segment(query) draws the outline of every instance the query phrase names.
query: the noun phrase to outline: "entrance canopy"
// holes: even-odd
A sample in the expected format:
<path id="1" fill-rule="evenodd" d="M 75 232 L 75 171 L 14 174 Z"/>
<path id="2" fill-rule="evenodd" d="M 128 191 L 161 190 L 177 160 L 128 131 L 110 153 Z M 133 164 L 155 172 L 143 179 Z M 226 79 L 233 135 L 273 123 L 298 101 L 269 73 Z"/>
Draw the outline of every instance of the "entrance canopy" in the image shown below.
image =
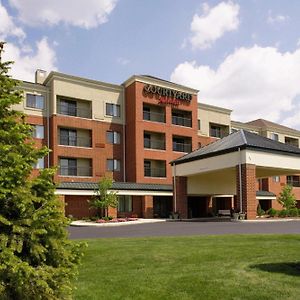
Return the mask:
<path id="1" fill-rule="evenodd" d="M 255 165 L 255 174 L 256 178 L 264 178 L 272 176 L 289 175 L 300 173 L 300 149 L 294 146 L 278 142 L 244 130 L 241 130 L 226 137 L 188 154 L 171 162 L 173 166 L 173 176 L 180 176 L 187 177 L 187 193 L 190 195 L 199 195 L 236 194 L 237 188 L 237 167 L 245 164 Z"/>

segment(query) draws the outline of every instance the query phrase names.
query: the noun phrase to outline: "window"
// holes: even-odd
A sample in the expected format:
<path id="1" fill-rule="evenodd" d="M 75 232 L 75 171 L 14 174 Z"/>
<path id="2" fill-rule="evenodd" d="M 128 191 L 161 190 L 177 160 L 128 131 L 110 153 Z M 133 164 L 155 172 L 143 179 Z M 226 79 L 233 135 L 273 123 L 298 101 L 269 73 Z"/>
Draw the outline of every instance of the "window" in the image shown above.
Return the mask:
<path id="1" fill-rule="evenodd" d="M 279 137 L 277 133 L 271 133 L 270 136 L 271 139 L 277 141 L 279 140 Z"/>
<path id="2" fill-rule="evenodd" d="M 132 212 L 132 197 L 128 195 L 124 196 L 118 196 L 118 212 Z"/>
<path id="3" fill-rule="evenodd" d="M 60 175 L 69 176 L 77 176 L 77 161 L 76 159 L 66 158 L 61 158 L 59 162 L 60 168 Z"/>
<path id="4" fill-rule="evenodd" d="M 198 119 L 198 130 L 201 130 L 201 121 L 202 120 Z"/>
<path id="5" fill-rule="evenodd" d="M 107 131 L 107 142 L 111 144 L 120 144 L 120 134 L 119 132 L 111 131 Z"/>
<path id="6" fill-rule="evenodd" d="M 33 138 L 43 139 L 44 137 L 44 126 L 42 125 L 31 125 L 33 126 L 32 130 L 32 134 Z"/>
<path id="7" fill-rule="evenodd" d="M 72 100 L 67 100 L 61 99 L 59 105 L 59 113 L 65 115 L 73 116 L 77 116 L 77 102 Z"/>
<path id="8" fill-rule="evenodd" d="M 44 96 L 40 95 L 30 94 L 26 94 L 26 106 L 32 108 L 40 109 L 44 109 L 45 105 Z"/>
<path id="9" fill-rule="evenodd" d="M 39 158 L 36 164 L 33 165 L 33 168 L 36 169 L 44 169 L 44 158 Z"/>
<path id="10" fill-rule="evenodd" d="M 77 145 L 77 134 L 76 130 L 69 129 L 65 129 L 61 128 L 60 131 L 60 145 L 64 145 L 75 146 Z"/>
<path id="11" fill-rule="evenodd" d="M 116 104 L 108 103 L 106 103 L 106 115 L 110 116 L 119 117 L 120 117 L 120 105 Z"/>
<path id="12" fill-rule="evenodd" d="M 107 171 L 120 171 L 120 160 L 114 159 L 107 159 Z"/>
<path id="13" fill-rule="evenodd" d="M 273 182 L 278 182 L 276 183 L 280 182 L 280 176 L 273 176 L 272 178 Z"/>

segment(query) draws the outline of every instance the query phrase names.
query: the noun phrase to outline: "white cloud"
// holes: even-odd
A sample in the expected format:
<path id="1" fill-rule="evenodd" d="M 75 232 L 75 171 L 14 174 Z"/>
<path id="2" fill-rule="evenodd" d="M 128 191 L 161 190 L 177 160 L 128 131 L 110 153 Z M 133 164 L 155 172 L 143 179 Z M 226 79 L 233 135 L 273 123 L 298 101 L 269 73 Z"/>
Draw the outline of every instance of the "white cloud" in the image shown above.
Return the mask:
<path id="1" fill-rule="evenodd" d="M 191 25 L 192 37 L 191 35 L 190 41 L 194 49 L 202 49 L 209 48 L 215 41 L 223 36 L 225 32 L 236 30 L 238 28 L 239 22 L 238 16 L 239 14 L 239 5 L 230 1 L 228 2 L 222 2 L 214 7 L 210 8 L 206 2 L 203 6 L 203 14 L 200 16 L 197 14 L 194 15 Z"/>
<path id="2" fill-rule="evenodd" d="M 14 36 L 20 39 L 24 39 L 26 35 L 22 28 L 19 27 L 15 25 L 13 19 L 8 13 L 6 9 L 2 4 L 0 0 L 0 38 L 1 40 L 5 40 L 8 36 Z"/>
<path id="3" fill-rule="evenodd" d="M 22 47 L 19 47 L 14 44 L 10 43 L 6 44 L 4 49 L 5 51 L 3 55 L 3 61 L 11 60 L 15 62 L 12 67 L 10 73 L 13 77 L 17 79 L 29 81 L 33 81 L 34 75 L 36 69 L 42 69 L 47 71 L 56 70 L 56 55 L 54 50 L 50 46 L 46 38 L 45 37 L 36 43 L 36 53 L 31 48 L 31 51 L 23 51 Z"/>
<path id="4" fill-rule="evenodd" d="M 9 0 L 9 3 L 18 10 L 18 17 L 23 23 L 34 26 L 43 24 L 50 25 L 56 25 L 60 23 L 63 23 L 78 27 L 89 29 L 90 28 L 94 28 L 101 24 L 106 22 L 109 15 L 115 7 L 117 0 L 71 0 L 73 1 L 61 0 Z"/>
<path id="5" fill-rule="evenodd" d="M 285 15 L 277 15 L 273 16 L 273 14 L 271 10 L 269 10 L 268 13 L 267 22 L 270 24 L 278 23 L 282 23 L 288 20 L 289 18 L 289 16 Z"/>
<path id="6" fill-rule="evenodd" d="M 172 81 L 199 89 L 199 101 L 219 106 L 226 107 L 233 109 L 233 119 L 243 121 L 247 121 L 259 118 L 264 118 L 272 121 L 277 122 L 281 119 L 283 115 L 290 117 L 296 105 L 293 101 L 300 93 L 300 87 L 299 83 L 300 73 L 300 48 L 293 52 L 280 53 L 275 47 L 260 47 L 256 45 L 250 48 L 242 48 L 236 49 L 233 53 L 226 57 L 222 63 L 215 70 L 205 65 L 197 65 L 196 61 L 190 62 L 184 62 L 176 67 L 171 76 Z M 300 119 L 299 117 L 298 127 L 300 128 Z"/>

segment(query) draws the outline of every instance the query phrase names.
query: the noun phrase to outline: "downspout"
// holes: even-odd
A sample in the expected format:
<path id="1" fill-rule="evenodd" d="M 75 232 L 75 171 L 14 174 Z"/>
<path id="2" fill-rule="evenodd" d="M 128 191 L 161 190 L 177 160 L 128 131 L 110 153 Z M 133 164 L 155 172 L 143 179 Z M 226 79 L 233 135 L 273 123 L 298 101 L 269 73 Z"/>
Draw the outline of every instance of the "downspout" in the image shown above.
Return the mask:
<path id="1" fill-rule="evenodd" d="M 173 189 L 174 207 L 173 211 L 176 212 L 177 210 L 177 205 L 176 207 L 177 199 L 176 183 L 176 165 L 177 164 L 173 163 Z"/>
<path id="2" fill-rule="evenodd" d="M 124 102 L 123 109 L 123 134 L 122 138 L 123 146 L 123 181 L 126 182 L 126 148 L 126 104 L 125 93 L 125 89 L 123 86 L 123 104 Z"/>
<path id="3" fill-rule="evenodd" d="M 239 156 L 239 190 L 240 198 L 239 196 L 240 204 L 240 213 L 242 213 L 243 195 L 242 197 L 242 180 L 241 175 L 242 177 L 241 162 L 242 164 L 241 159 L 241 152 L 240 148 L 238 148 Z"/>

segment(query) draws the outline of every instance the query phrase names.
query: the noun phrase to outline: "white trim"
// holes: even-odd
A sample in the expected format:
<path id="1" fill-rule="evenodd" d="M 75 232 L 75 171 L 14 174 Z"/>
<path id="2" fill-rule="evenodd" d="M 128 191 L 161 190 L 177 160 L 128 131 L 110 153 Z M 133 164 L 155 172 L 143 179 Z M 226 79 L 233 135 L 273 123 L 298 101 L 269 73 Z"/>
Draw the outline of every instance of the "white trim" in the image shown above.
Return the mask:
<path id="1" fill-rule="evenodd" d="M 173 192 L 165 191 L 154 191 L 126 190 L 110 190 L 114 192 L 115 192 L 119 195 L 124 195 L 141 196 L 145 195 L 160 196 L 173 196 Z M 95 194 L 93 190 L 82 190 L 64 189 L 56 189 L 56 190 L 55 194 L 60 195 L 68 195 L 87 196 L 91 196 Z"/>

